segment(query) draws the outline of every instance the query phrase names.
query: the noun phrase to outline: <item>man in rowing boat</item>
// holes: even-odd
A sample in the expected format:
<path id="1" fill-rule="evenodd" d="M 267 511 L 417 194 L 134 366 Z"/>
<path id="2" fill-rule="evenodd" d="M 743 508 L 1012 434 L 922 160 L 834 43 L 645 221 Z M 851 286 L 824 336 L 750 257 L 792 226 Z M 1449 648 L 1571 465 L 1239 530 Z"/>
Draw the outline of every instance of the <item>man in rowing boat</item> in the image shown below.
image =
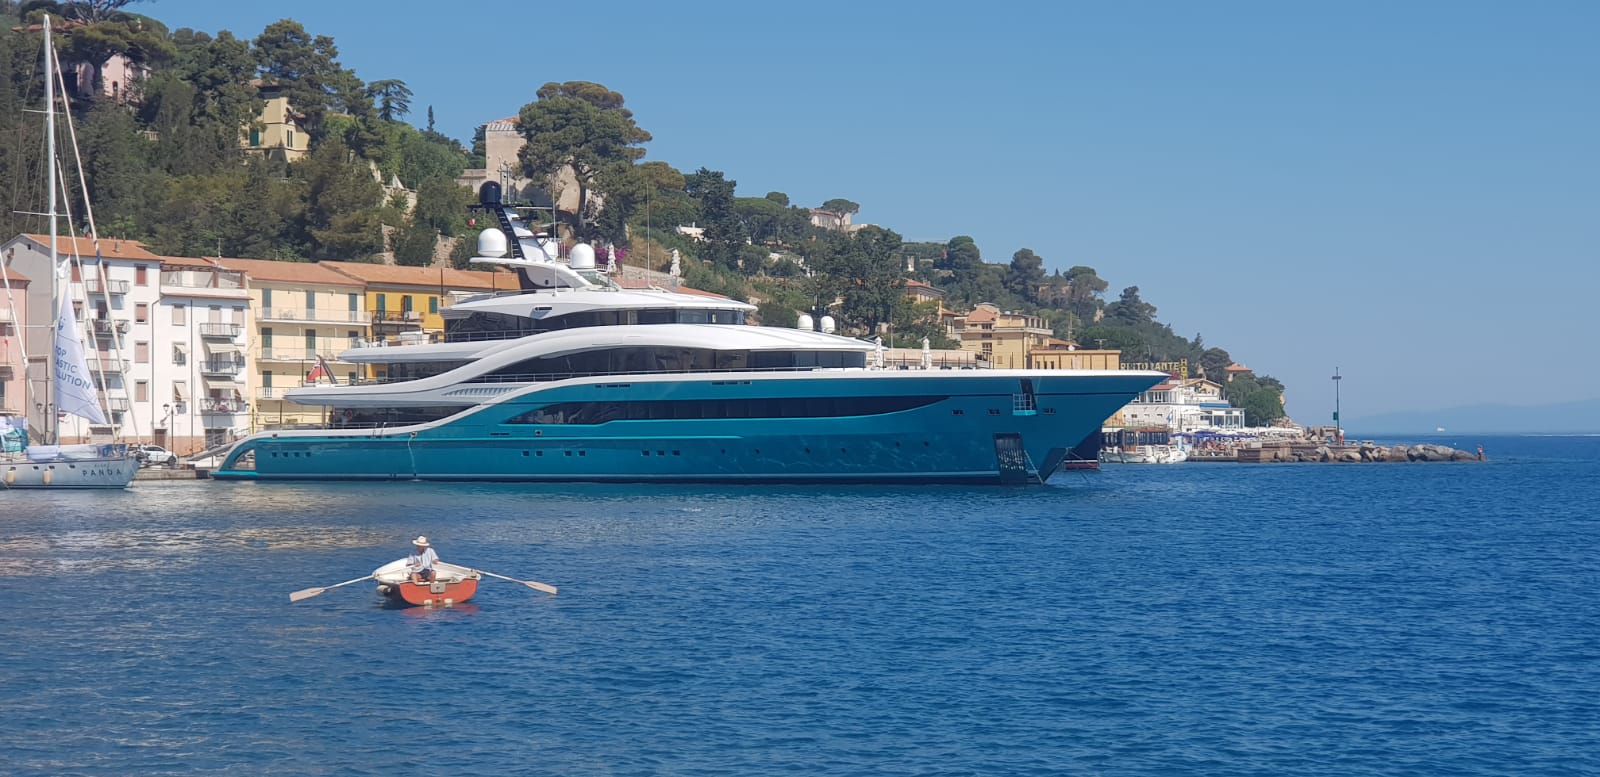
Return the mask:
<path id="1" fill-rule="evenodd" d="M 435 579 L 434 564 L 438 563 L 439 559 L 436 553 L 425 536 L 420 535 L 413 540 L 413 553 L 407 557 L 407 567 L 411 572 L 411 581 L 416 584 L 431 582 Z"/>

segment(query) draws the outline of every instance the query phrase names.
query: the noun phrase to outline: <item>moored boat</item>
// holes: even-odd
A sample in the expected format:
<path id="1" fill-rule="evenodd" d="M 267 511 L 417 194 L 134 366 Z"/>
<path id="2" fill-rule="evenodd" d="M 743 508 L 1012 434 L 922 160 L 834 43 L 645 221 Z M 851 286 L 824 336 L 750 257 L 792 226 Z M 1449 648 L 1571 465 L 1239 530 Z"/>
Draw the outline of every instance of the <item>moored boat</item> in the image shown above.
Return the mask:
<path id="1" fill-rule="evenodd" d="M 82 323 L 75 312 L 67 267 L 74 267 L 73 279 L 83 273 L 83 259 L 75 255 L 63 261 L 58 251 L 58 221 L 69 214 L 58 212 L 57 177 L 51 173 L 47 178 L 47 210 L 42 215 L 48 219 L 48 263 L 53 311 L 49 362 L 47 379 L 23 379 L 24 404 L 57 411 L 46 414 L 39 438 L 50 444 L 31 444 L 31 432 L 25 415 L 13 417 L 0 414 L 0 490 L 29 488 L 48 489 L 123 489 L 133 480 L 140 464 L 128 445 L 122 442 L 61 444 L 60 419 L 70 414 L 101 426 L 109 426 L 109 401 L 102 397 L 104 376 L 96 377 L 86 362 Z M 53 170 L 65 155 L 57 155 L 55 119 L 58 101 L 66 100 L 54 76 L 57 63 L 49 16 L 42 22 L 45 97 L 45 165 Z M 0 285 L 5 311 L 15 310 L 8 259 L 0 259 Z M 98 246 L 91 215 L 88 237 Z M 26 336 L 22 338 L 24 363 L 29 361 Z M 86 191 L 88 182 L 79 180 Z"/>
<path id="2" fill-rule="evenodd" d="M 475 594 L 483 574 L 477 570 L 442 562 L 434 563 L 435 580 L 419 584 L 412 581 L 407 559 L 400 559 L 383 566 L 373 572 L 372 578 L 378 582 L 377 592 L 395 604 L 415 606 L 449 606 L 467 601 Z"/>
<path id="3" fill-rule="evenodd" d="M 1167 374 L 1151 371 L 1010 369 L 958 370 L 882 370 L 868 365 L 875 344 L 831 334 L 825 320 L 817 330 L 746 326 L 755 306 L 734 299 L 653 289 L 624 289 L 596 267 L 592 250 L 581 244 L 561 258 L 552 241 L 532 232 L 491 182 L 480 191 L 480 209 L 498 217 L 501 227 L 480 234 L 478 263 L 516 271 L 517 291 L 477 296 L 443 308 L 441 337 L 366 343 L 339 355 L 344 362 L 367 366 L 372 376 L 339 385 L 309 385 L 289 391 L 289 401 L 328 408 L 329 427 L 264 431 L 238 442 L 210 475 L 218 480 L 422 480 L 782 483 L 899 482 L 1003 484 L 1042 482 L 1066 459 L 1070 445 L 1095 432 L 1105 418 Z"/>

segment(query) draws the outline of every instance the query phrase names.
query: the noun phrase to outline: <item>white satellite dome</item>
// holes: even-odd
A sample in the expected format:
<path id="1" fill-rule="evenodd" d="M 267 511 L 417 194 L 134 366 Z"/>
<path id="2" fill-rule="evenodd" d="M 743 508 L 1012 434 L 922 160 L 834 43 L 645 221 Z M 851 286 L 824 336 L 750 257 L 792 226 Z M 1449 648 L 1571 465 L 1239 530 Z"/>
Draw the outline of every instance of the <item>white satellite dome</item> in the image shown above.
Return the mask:
<path id="1" fill-rule="evenodd" d="M 834 333 L 836 330 L 836 323 L 834 318 L 828 315 L 824 315 L 821 320 L 821 324 L 820 328 L 823 333 Z"/>
<path id="2" fill-rule="evenodd" d="M 499 228 L 488 228 L 479 233 L 477 250 L 478 256 L 493 258 L 505 257 L 509 248 L 506 235 Z"/>
<path id="3" fill-rule="evenodd" d="M 814 318 L 809 314 L 802 313 L 797 317 L 796 329 L 809 331 L 813 329 L 814 325 Z"/>
<path id="4" fill-rule="evenodd" d="M 593 269 L 595 265 L 595 253 L 593 248 L 585 243 L 579 243 L 572 248 L 568 258 L 569 265 L 573 270 Z"/>

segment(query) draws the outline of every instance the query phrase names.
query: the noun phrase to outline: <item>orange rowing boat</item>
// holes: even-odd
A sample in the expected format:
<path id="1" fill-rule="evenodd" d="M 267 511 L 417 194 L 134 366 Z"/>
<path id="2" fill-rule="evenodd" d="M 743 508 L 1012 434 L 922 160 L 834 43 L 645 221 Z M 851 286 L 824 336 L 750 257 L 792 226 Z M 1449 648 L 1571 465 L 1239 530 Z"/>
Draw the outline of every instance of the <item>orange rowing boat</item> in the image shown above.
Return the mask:
<path id="1" fill-rule="evenodd" d="M 450 606 L 468 601 L 475 594 L 482 575 L 478 570 L 441 562 L 434 564 L 435 578 L 432 582 L 416 583 L 412 582 L 406 559 L 401 559 L 385 565 L 376 570 L 372 576 L 379 584 L 377 590 L 382 595 L 398 604 L 428 607 Z"/>

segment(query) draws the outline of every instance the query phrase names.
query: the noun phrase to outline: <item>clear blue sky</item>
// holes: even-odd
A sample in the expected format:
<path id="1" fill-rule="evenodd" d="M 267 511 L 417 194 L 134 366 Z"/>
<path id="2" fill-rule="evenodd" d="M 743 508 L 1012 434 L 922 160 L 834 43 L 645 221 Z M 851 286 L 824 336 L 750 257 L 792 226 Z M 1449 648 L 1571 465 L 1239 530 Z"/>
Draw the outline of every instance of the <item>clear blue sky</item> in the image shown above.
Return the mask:
<path id="1" fill-rule="evenodd" d="M 656 137 L 645 158 L 726 171 L 746 197 L 781 189 L 803 205 L 843 196 L 863 204 L 859 219 L 893 228 L 910 241 L 973 235 L 988 261 L 1005 261 L 1022 246 L 1040 253 L 1051 270 L 1086 263 L 1112 284 L 1108 297 L 1133 284 L 1177 332 L 1227 348 L 1237 360 L 1288 384 L 1290 413 L 1300 422 L 1325 422 L 1332 408 L 1332 370 L 1341 369 L 1344 417 L 1502 401 L 1537 403 L 1600 397 L 1596 306 L 1600 282 L 1600 2 L 1293 2 L 856 3 L 852 4 L 616 2 L 569 6 L 357 0 L 278 0 L 272 3 L 160 0 L 131 6 L 169 25 L 250 37 L 285 16 L 337 41 L 343 63 L 367 81 L 399 77 L 414 89 L 414 122 L 434 106 L 439 130 L 464 140 L 484 121 L 515 114 L 546 81 L 596 80 L 624 94 L 639 123 Z"/>

